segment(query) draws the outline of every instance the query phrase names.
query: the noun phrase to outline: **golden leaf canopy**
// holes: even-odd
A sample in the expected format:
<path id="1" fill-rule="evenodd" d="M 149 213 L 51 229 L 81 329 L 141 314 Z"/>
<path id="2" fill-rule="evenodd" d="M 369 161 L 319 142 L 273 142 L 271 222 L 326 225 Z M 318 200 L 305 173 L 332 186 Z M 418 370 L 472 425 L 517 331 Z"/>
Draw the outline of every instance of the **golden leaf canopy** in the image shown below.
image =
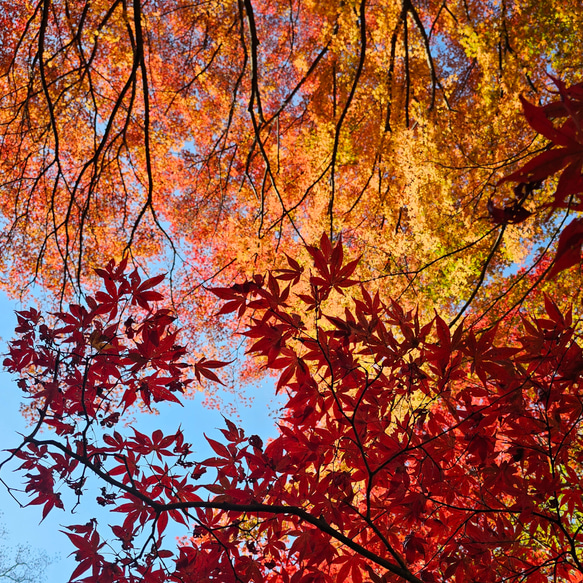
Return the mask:
<path id="1" fill-rule="evenodd" d="M 488 201 L 500 208 L 516 199 L 510 186 L 496 183 L 546 143 L 526 124 L 519 99 L 521 94 L 534 103 L 549 101 L 554 88 L 549 72 L 570 84 L 580 80 L 582 21 L 578 1 L 373 0 L 211 0 L 203 3 L 180 0 L 42 0 L 34 2 L 0 2 L 0 188 L 2 287 L 15 295 L 36 282 L 62 299 L 91 284 L 92 270 L 106 258 L 129 254 L 144 270 L 169 270 L 174 302 L 188 326 L 215 347 L 225 341 L 225 327 L 215 318 L 216 304 L 204 288 L 238 282 L 253 273 L 286 264 L 283 250 L 311 265 L 303 246 L 318 241 L 322 231 L 342 240 L 355 257 L 362 256 L 357 276 L 377 282 L 379 291 L 431 314 L 436 306 L 454 319 L 472 298 L 477 316 L 516 305 L 539 267 L 512 277 L 518 264 L 532 267 L 539 246 L 548 244 L 556 226 L 541 209 L 553 189 L 549 183 L 520 202 L 532 215 L 519 224 L 493 223 Z M 567 288 L 573 290 L 578 274 L 570 273 Z"/>

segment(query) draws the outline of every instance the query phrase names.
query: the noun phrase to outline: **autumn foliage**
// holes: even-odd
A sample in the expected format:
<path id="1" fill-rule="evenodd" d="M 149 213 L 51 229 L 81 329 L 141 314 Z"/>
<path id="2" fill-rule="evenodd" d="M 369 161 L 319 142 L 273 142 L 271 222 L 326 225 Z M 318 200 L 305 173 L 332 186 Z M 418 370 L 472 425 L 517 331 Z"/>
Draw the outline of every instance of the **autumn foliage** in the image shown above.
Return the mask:
<path id="1" fill-rule="evenodd" d="M 532 128 L 549 140 L 549 148 L 536 156 L 520 169 L 508 176 L 503 180 L 538 185 L 556 173 L 560 173 L 552 202 L 548 204 L 551 210 L 564 209 L 579 211 L 583 210 L 583 178 L 582 174 L 583 164 L 583 83 L 567 88 L 562 81 L 555 79 L 560 98 L 542 107 L 536 107 L 523 98 L 522 103 L 525 116 Z M 550 278 L 562 271 L 580 263 L 583 240 L 583 221 L 579 218 L 574 218 L 562 232 L 559 239 L 556 257 L 552 268 L 549 273 Z M 560 125 L 556 128 L 554 120 L 560 120 Z"/>
<path id="2" fill-rule="evenodd" d="M 504 294 L 519 303 L 523 291 L 504 272 L 527 260 L 529 269 L 555 230 L 538 209 L 553 196 L 549 184 L 525 198 L 498 184 L 522 160 L 546 147 L 524 122 L 518 94 L 532 103 L 549 103 L 556 88 L 546 71 L 554 71 L 567 85 L 577 84 L 583 23 L 578 0 L 521 0 L 490 2 L 475 0 L 323 0 L 147 0 L 2 0 L 0 12 L 0 287 L 17 296 L 37 284 L 63 302 L 96 285 L 94 270 L 112 256 L 119 262 L 126 252 L 144 270 L 169 272 L 164 293 L 173 299 L 192 353 L 216 358 L 232 338 L 236 320 L 211 319 L 215 300 L 204 291 L 207 286 L 228 286 L 268 270 L 286 268 L 284 251 L 302 263 L 311 260 L 304 244 L 313 245 L 324 231 L 332 238 L 340 233 L 355 256 L 363 256 L 356 273 L 386 300 L 393 296 L 430 318 L 436 307 L 445 319 L 456 317 L 461 298 L 485 306 L 494 295 Z M 488 202 L 505 211 L 491 224 Z"/>
<path id="3" fill-rule="evenodd" d="M 580 484 L 583 409 L 579 384 L 583 358 L 571 312 L 562 313 L 549 297 L 545 299 L 546 317 L 524 319 L 514 338 L 501 345 L 495 330 L 465 330 L 463 323 L 452 329 L 438 316 L 423 324 L 415 311 L 406 311 L 396 302 L 385 303 L 351 278 L 357 261 L 345 261 L 341 241 L 333 245 L 324 234 L 318 247 L 309 247 L 314 267 L 303 268 L 290 257 L 289 267 L 233 287 L 211 290 L 226 301 L 224 311 L 250 317 L 246 332 L 254 358 L 278 374 L 277 390 L 288 396 L 276 438 L 264 443 L 227 420 L 221 441 L 206 437 L 215 456 L 195 461 L 181 431 L 148 435 L 118 425 L 128 406 L 166 401 L 178 402 L 185 387 L 194 377 L 218 380 L 215 371 L 226 363 L 200 361 L 190 374 L 170 311 L 157 306 L 163 299 L 154 288 L 161 278 L 142 281 L 135 271 L 127 275 L 125 261 L 97 271 L 105 288 L 47 321 L 34 309 L 18 312 L 18 339 L 13 342 L 5 366 L 22 376 L 19 385 L 40 411 L 33 431 L 12 454 L 24 472 L 32 504 L 42 505 L 43 515 L 64 504 L 54 484 L 63 482 L 81 499 L 90 474 L 99 478 L 103 487 L 97 502 L 118 514 L 110 529 L 94 522 L 66 527 L 79 564 L 70 580 L 87 582 L 172 581 L 418 581 L 581 580 L 582 491 Z M 185 537 L 176 549 L 164 534 L 170 521 L 183 526 Z M 329 315 L 325 307 L 338 295 L 346 305 L 342 316 Z M 289 307 L 288 298 L 297 292 L 304 308 L 300 313 Z"/>
<path id="4" fill-rule="evenodd" d="M 41 515 L 91 500 L 111 512 L 107 519 L 64 527 L 78 563 L 69 580 L 76 583 L 323 583 L 583 581 L 583 439 L 582 350 L 577 301 L 583 240 L 583 201 L 583 85 L 570 69 L 580 50 L 581 22 L 565 0 L 505 2 L 290 2 L 214 1 L 208 2 L 40 1 L 12 10 L 0 1 L 0 138 L 2 286 L 14 293 L 37 280 L 54 299 L 54 312 L 23 309 L 4 364 L 18 379 L 33 426 L 0 464 L 19 472 L 31 505 L 41 506 Z M 128 418 L 165 402 L 177 407 L 196 389 L 222 383 L 237 364 L 215 355 L 244 341 L 251 375 L 271 374 L 284 401 L 275 439 L 252 435 L 227 418 L 220 438 L 205 436 L 212 457 L 197 459 L 181 429 L 142 433 Z M 171 273 L 150 277 L 140 265 L 168 260 Z M 549 78 L 545 70 L 560 70 L 562 79 Z"/>

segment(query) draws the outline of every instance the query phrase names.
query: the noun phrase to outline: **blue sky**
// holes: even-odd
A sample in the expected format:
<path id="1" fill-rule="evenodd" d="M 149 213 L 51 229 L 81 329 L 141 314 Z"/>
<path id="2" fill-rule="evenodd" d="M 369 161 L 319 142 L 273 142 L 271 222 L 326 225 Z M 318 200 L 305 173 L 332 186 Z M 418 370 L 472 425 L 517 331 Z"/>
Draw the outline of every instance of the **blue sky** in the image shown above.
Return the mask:
<path id="1" fill-rule="evenodd" d="M 59 532 L 64 525 L 83 524 L 94 516 L 101 525 L 101 534 L 106 537 L 109 531 L 106 525 L 118 523 L 119 515 L 112 517 L 88 495 L 83 498 L 84 503 L 72 514 L 67 507 L 67 513 L 55 508 L 41 524 L 41 507 L 20 508 L 9 494 L 4 486 L 0 484 L 0 505 L 3 515 L 0 519 L 5 525 L 8 532 L 7 543 L 12 546 L 24 544 L 43 551 L 54 559 L 46 571 L 46 583 L 65 583 L 76 566 L 73 558 L 68 556 L 73 549 L 65 535 Z M 195 459 L 202 460 L 211 455 L 202 433 L 221 441 L 221 435 L 217 429 L 226 426 L 219 411 L 205 409 L 201 406 L 202 396 L 184 403 L 184 407 L 169 405 L 160 408 L 160 415 L 140 415 L 136 421 L 138 430 L 148 433 L 158 428 L 173 433 L 180 424 L 188 441 L 193 444 Z M 0 376 L 1 407 L 0 412 L 0 450 L 17 446 L 20 442 L 17 433 L 26 431 L 26 424 L 19 411 L 21 393 L 12 377 L 2 370 Z M 276 433 L 275 422 L 272 412 L 278 406 L 274 399 L 273 383 L 268 381 L 249 392 L 255 398 L 252 406 L 239 409 L 241 424 L 247 435 L 258 434 L 265 440 Z M 0 336 L 2 340 L 1 349 L 3 355 L 6 350 L 6 342 L 12 338 L 16 322 L 14 310 L 23 308 L 15 302 L 10 301 L 2 294 L 0 298 Z M 22 482 L 18 474 L 10 473 L 5 467 L 0 477 L 12 487 L 19 487 Z M 20 493 L 19 499 L 26 504 L 27 497 Z M 0 459 L 6 458 L 4 453 Z"/>

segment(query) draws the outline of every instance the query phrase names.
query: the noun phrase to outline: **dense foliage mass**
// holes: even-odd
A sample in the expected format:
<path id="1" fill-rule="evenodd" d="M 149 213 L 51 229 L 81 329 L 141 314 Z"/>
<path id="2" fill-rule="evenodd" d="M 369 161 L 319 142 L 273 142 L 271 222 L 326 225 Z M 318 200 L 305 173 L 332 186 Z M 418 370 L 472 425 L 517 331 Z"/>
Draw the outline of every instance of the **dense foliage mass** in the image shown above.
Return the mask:
<path id="1" fill-rule="evenodd" d="M 546 146 L 524 123 L 518 95 L 546 104 L 555 88 L 548 72 L 571 84 L 581 80 L 578 68 L 583 27 L 578 0 L 447 0 L 328 0 L 212 0 L 200 3 L 183 0 L 40 0 L 22 2 L 0 1 L 0 212 L 1 286 L 17 294 L 34 282 L 65 297 L 90 284 L 94 268 L 128 250 L 143 269 L 164 264 L 173 286 L 167 291 L 198 355 L 222 352 L 236 322 L 210 319 L 216 307 L 204 286 L 224 286 L 286 264 L 282 249 L 302 262 L 310 261 L 303 244 L 315 244 L 323 231 L 333 238 L 341 233 L 346 246 L 362 258 L 356 273 L 387 301 L 390 296 L 430 317 L 435 307 L 450 318 L 472 296 L 476 305 L 503 314 L 506 302 L 521 302 L 527 285 L 508 278 L 508 268 L 523 262 L 531 275 L 549 258 L 539 257 L 558 226 L 546 220 L 544 205 L 552 196 L 551 185 L 516 197 L 509 186 L 495 186 L 512 165 Z M 510 210 L 494 225 L 490 220 L 489 203 Z M 571 288 L 579 288 L 579 277 L 571 274 Z M 526 221 L 507 220 L 530 212 Z"/>
<path id="2" fill-rule="evenodd" d="M 123 515 L 106 546 L 95 520 L 66 528 L 79 564 L 70 580 L 90 582 L 242 582 L 391 581 L 579 581 L 583 580 L 581 466 L 583 403 L 579 382 L 583 369 L 583 353 L 571 309 L 565 313 L 545 294 L 544 317 L 521 316 L 520 326 L 513 319 L 446 322 L 437 314 L 428 323 L 393 299 L 387 303 L 354 278 L 359 258 L 346 262 L 341 238 L 334 245 L 324 233 L 318 245 L 305 247 L 314 265 L 308 269 L 288 255 L 287 266 L 230 286 L 210 289 L 224 303 L 218 315 L 234 313 L 246 326 L 250 354 L 278 376 L 277 389 L 287 395 L 277 437 L 267 444 L 227 420 L 222 442 L 206 437 L 216 456 L 196 462 L 182 433 L 123 431 L 117 427 L 129 407 L 167 401 L 177 403 L 194 379 L 221 382 L 215 371 L 229 363 L 203 359 L 188 365 L 170 309 L 157 307 L 165 297 L 155 289 L 163 275 L 142 281 L 137 269 L 126 275 L 128 259 L 95 270 L 105 288 L 58 313 L 49 325 L 36 309 L 18 312 L 18 339 L 13 342 L 4 365 L 21 376 L 19 384 L 37 411 L 34 429 L 5 462 L 19 459 L 33 504 L 43 505 L 43 517 L 64 503 L 56 483 L 67 484 L 81 501 L 90 474 L 104 483 L 96 502 Z M 540 108 L 523 102 L 527 121 L 551 140 L 553 145 L 506 179 L 519 182 L 512 206 L 489 206 L 493 221 L 504 226 L 526 220 L 525 198 L 555 173 L 561 172 L 551 207 L 579 208 L 583 192 L 581 144 L 582 84 L 569 88 L 557 81 L 561 100 Z M 561 233 L 555 259 L 538 277 L 555 277 L 581 260 L 581 219 L 574 219 Z M 185 528 L 184 537 L 176 550 L 169 550 L 163 536 L 171 520 Z M 38 434 L 42 428 L 50 428 L 52 436 Z"/>
<path id="3" fill-rule="evenodd" d="M 196 462 L 181 431 L 146 434 L 118 427 L 121 414 L 135 402 L 177 401 L 192 377 L 215 379 L 221 361 L 199 361 L 190 376 L 169 310 L 152 306 L 161 297 L 153 288 L 157 280 L 141 281 L 136 272 L 125 274 L 126 260 L 98 271 L 106 289 L 57 315 L 49 326 L 35 309 L 19 312 L 18 340 L 12 343 L 6 366 L 22 375 L 19 384 L 40 411 L 33 431 L 12 454 L 26 473 L 27 490 L 45 514 L 64 505 L 56 484 L 69 486 L 80 500 L 86 495 L 86 479 L 97 475 L 103 486 L 97 502 L 120 515 L 108 529 L 94 521 L 66 527 L 79 564 L 71 580 L 90 582 L 239 582 L 412 581 L 579 581 L 583 580 L 581 464 L 583 407 L 580 380 L 583 358 L 571 312 L 564 313 L 546 296 L 544 317 L 524 319 L 502 346 L 496 329 L 450 327 L 438 316 L 422 325 L 416 312 L 404 310 L 397 302 L 385 303 L 351 278 L 357 261 L 345 262 L 341 242 L 333 246 L 324 234 L 318 247 L 308 247 L 315 266 L 307 271 L 291 258 L 288 268 L 213 292 L 226 300 L 224 312 L 253 313 L 245 335 L 252 340 L 250 351 L 279 377 L 277 389 L 288 395 L 276 438 L 265 444 L 227 419 L 222 441 L 206 438 L 215 456 Z M 170 521 L 183 526 L 185 539 L 173 550 L 164 534 Z M 328 315 L 326 307 L 338 295 L 346 305 L 342 317 Z M 297 313 L 286 301 L 297 292 L 304 309 Z"/>
<path id="4" fill-rule="evenodd" d="M 290 582 L 574 582 L 583 580 L 583 402 L 580 384 L 583 362 L 578 311 L 583 230 L 583 200 L 583 86 L 577 73 L 582 23 L 568 2 L 300 1 L 173 2 L 42 0 L 13 7 L 0 1 L 0 169 L 4 286 L 14 292 L 37 280 L 59 305 L 51 316 L 34 307 L 18 312 L 18 327 L 5 362 L 27 399 L 33 429 L 0 465 L 20 468 L 31 504 L 42 506 L 42 517 L 67 503 L 64 488 L 85 504 L 99 482 L 98 504 L 113 512 L 106 526 L 94 520 L 65 527 L 78 563 L 70 581 L 92 583 Z M 123 423 L 131 413 L 166 401 L 177 405 L 201 382 L 218 384 L 234 366 L 213 355 L 240 336 L 246 339 L 249 372 L 270 371 L 285 401 L 275 438 L 265 442 L 226 419 L 221 439 L 206 438 L 214 455 L 196 460 L 181 430 L 144 433 Z M 143 265 L 168 262 L 173 265 L 169 277 L 144 275 Z"/>

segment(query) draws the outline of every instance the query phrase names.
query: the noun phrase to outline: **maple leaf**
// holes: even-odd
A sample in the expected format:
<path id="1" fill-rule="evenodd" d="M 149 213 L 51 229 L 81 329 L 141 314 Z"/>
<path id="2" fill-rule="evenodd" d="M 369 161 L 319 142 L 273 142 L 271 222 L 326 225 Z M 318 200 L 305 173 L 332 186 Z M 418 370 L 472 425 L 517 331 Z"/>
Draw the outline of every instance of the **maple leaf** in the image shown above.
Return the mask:
<path id="1" fill-rule="evenodd" d="M 550 148 L 536 156 L 518 170 L 503 178 L 498 184 L 510 181 L 526 183 L 538 183 L 561 171 L 551 208 L 569 207 L 569 196 L 583 193 L 583 177 L 581 173 L 583 166 L 583 90 L 583 83 L 567 88 L 561 80 L 555 79 L 561 99 L 544 106 L 534 106 L 521 96 L 521 100 L 525 116 L 532 128 L 551 141 Z M 560 127 L 555 127 L 551 120 L 566 118 Z"/>
<path id="2" fill-rule="evenodd" d="M 566 226 L 560 234 L 557 250 L 551 269 L 548 274 L 549 279 L 556 277 L 560 272 L 580 263 L 583 243 L 583 220 L 577 217 Z"/>
<path id="3" fill-rule="evenodd" d="M 519 183 L 514 189 L 515 199 L 509 204 L 505 204 L 503 208 L 496 207 L 492 199 L 488 199 L 487 208 L 491 218 L 495 224 L 520 224 L 533 214 L 522 206 L 531 193 L 540 188 L 542 182 L 531 182 L 529 183 Z"/>
<path id="4" fill-rule="evenodd" d="M 214 382 L 224 385 L 224 384 L 213 370 L 227 366 L 233 362 L 233 361 L 224 362 L 226 361 L 207 360 L 206 358 L 203 358 L 193 365 L 196 378 L 200 382 L 203 377 Z"/>

